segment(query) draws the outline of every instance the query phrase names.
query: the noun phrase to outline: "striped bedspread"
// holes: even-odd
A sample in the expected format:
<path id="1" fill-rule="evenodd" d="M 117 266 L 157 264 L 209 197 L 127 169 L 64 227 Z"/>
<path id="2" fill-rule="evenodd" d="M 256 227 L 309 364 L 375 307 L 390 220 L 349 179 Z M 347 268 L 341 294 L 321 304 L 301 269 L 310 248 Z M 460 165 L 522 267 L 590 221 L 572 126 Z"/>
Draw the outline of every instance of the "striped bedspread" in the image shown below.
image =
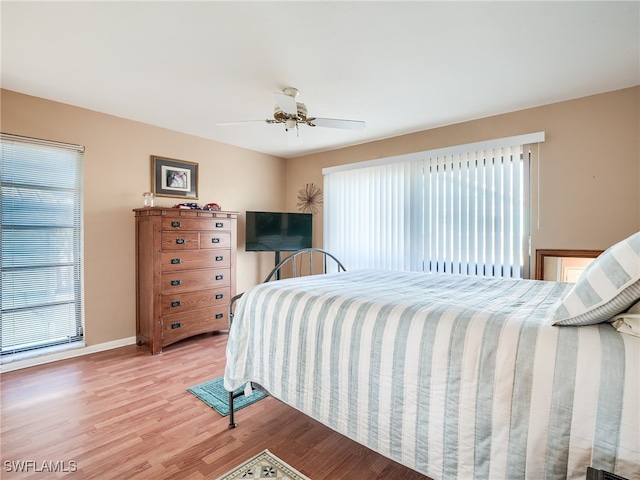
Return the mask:
<path id="1" fill-rule="evenodd" d="M 640 478 L 640 338 L 621 334 L 608 324 L 581 327 L 549 326 L 554 304 L 571 285 L 562 283 L 386 271 L 356 271 L 299 278 L 261 284 L 247 291 L 239 302 L 228 340 L 225 386 L 230 391 L 250 381 L 257 382 L 277 398 L 360 443 L 433 479 L 585 479 L 587 465 L 630 478 Z"/>

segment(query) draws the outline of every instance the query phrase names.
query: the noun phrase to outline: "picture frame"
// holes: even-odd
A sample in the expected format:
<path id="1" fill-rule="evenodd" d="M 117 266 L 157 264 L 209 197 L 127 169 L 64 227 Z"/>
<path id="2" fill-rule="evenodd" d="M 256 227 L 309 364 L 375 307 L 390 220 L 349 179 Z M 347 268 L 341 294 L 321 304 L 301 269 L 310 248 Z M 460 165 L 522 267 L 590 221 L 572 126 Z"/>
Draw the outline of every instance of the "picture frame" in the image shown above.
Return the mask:
<path id="1" fill-rule="evenodd" d="M 188 199 L 198 199 L 198 163 L 163 157 L 151 155 L 151 177 L 152 191 L 156 197 L 168 197 Z"/>

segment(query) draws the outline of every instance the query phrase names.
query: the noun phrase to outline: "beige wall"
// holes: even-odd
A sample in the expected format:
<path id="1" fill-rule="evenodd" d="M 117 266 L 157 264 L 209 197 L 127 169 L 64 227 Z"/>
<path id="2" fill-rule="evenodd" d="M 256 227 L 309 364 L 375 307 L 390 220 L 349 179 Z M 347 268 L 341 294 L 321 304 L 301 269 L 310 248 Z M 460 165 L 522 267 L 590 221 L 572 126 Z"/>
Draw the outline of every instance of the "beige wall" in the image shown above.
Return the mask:
<path id="1" fill-rule="evenodd" d="M 540 161 L 532 164 L 532 249 L 604 249 L 640 229 L 640 86 L 617 91 L 486 118 L 323 153 L 287 160 L 287 208 L 294 211 L 297 189 L 309 182 L 322 186 L 322 168 L 332 166 L 462 144 L 540 131 L 546 132 L 546 141 L 540 145 Z M 322 212 L 314 220 L 314 246 L 322 246 Z M 532 260 L 531 271 L 536 271 Z M 537 176 L 538 167 L 540 173 L 539 184 Z"/>
<path id="2" fill-rule="evenodd" d="M 217 202 L 225 209 L 242 212 L 254 209 L 296 211 L 296 191 L 310 181 L 322 187 L 322 168 L 330 166 L 539 131 L 546 131 L 546 140 L 540 147 L 540 211 L 537 210 L 537 163 L 533 167 L 533 249 L 602 249 L 640 229 L 640 86 L 619 91 L 439 128 L 353 147 L 287 160 L 282 159 L 123 119 L 8 91 L 1 90 L 1 128 L 3 132 L 81 145 L 85 145 L 85 324 L 87 345 L 93 345 L 135 336 L 134 225 L 132 209 L 142 205 L 142 192 L 150 189 L 150 154 L 197 162 L 200 170 L 200 203 Z M 273 254 L 244 253 L 244 218 L 239 225 L 238 254 L 238 291 L 242 291 L 263 279 L 273 266 Z M 322 246 L 322 215 L 321 211 L 314 219 L 314 246 Z M 156 204 L 172 206 L 177 199 L 159 198 Z"/>
<path id="3" fill-rule="evenodd" d="M 151 189 L 150 156 L 156 155 L 199 163 L 199 203 L 217 202 L 223 209 L 242 212 L 253 209 L 280 210 L 284 205 L 285 160 L 148 125 L 9 91 L 1 90 L 1 132 L 85 146 L 84 166 L 85 252 L 85 333 L 88 346 L 135 336 L 135 307 L 134 218 L 132 209 L 142 206 L 142 193 Z M 238 235 L 238 292 L 262 280 L 273 266 L 273 255 L 244 252 L 244 215 L 242 215 Z M 173 206 L 179 199 L 158 197 L 156 205 Z"/>

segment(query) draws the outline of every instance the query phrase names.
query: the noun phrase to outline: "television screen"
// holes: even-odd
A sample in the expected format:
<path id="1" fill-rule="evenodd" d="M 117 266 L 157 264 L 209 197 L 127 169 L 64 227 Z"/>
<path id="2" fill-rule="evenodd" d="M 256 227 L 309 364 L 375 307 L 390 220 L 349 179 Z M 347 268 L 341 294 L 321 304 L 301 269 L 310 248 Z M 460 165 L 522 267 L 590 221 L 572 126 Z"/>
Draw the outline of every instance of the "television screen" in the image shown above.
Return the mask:
<path id="1" fill-rule="evenodd" d="M 246 251 L 294 251 L 304 248 L 312 248 L 312 214 L 302 213 L 264 212 L 246 211 Z"/>

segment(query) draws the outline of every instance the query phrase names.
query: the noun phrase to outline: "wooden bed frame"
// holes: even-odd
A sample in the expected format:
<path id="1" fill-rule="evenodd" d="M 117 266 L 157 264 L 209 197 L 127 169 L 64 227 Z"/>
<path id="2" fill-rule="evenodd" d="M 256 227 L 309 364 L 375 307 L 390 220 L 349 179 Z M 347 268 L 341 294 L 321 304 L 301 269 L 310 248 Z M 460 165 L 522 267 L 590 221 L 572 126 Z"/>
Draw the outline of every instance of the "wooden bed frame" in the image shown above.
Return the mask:
<path id="1" fill-rule="evenodd" d="M 328 266 L 334 266 L 339 273 L 347 270 L 344 266 L 334 255 L 322 249 L 316 248 L 306 248 L 297 251 L 291 254 L 279 262 L 267 276 L 262 283 L 266 283 L 272 281 L 280 279 L 280 274 L 283 269 L 287 270 L 291 268 L 291 278 L 308 275 L 320 274 L 324 274 L 329 271 Z M 229 407 L 230 415 L 228 428 L 236 428 L 234 413 L 234 399 L 243 394 L 243 392 L 235 393 L 229 391 Z M 233 296 L 229 303 L 229 311 L 228 318 L 230 331 L 233 320 L 235 308 L 235 304 L 242 296 L 244 292 Z M 305 263 L 307 268 L 306 272 L 304 269 L 303 260 L 306 255 L 307 259 Z M 259 385 L 252 384 L 252 387 L 263 390 Z M 321 270 L 317 271 L 318 262 Z M 300 266 L 300 274 L 298 274 L 298 266 Z M 317 270 L 314 273 L 314 264 Z"/>

